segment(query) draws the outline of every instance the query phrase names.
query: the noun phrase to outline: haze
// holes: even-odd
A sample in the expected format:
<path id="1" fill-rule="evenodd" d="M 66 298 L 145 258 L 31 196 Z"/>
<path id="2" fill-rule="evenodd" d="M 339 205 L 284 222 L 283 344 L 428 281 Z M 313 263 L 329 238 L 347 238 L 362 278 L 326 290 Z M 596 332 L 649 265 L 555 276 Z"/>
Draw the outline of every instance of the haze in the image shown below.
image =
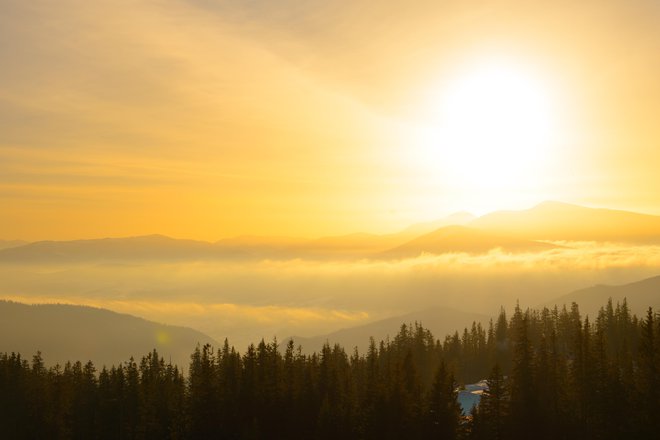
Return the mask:
<path id="1" fill-rule="evenodd" d="M 660 301 L 660 0 L 543 1 L 257 0 L 0 0 L 0 424 L 3 438 L 441 438 L 463 440 L 554 438 L 652 438 L 659 431 Z"/>
<path id="2" fill-rule="evenodd" d="M 387 233 L 465 209 L 478 215 L 499 209 L 523 209 L 547 199 L 660 214 L 657 173 L 659 128 L 655 116 L 660 110 L 659 7 L 656 1 L 544 2 L 501 1 L 489 2 L 350 2 L 246 2 L 163 0 L 82 1 L 2 0 L 0 19 L 0 229 L 2 238 L 27 240 L 97 238 L 154 234 L 213 241 L 239 235 L 314 237 L 359 232 Z M 461 116 L 462 108 L 479 120 L 447 120 L 444 111 Z M 508 130 L 503 133 L 487 128 L 493 116 Z M 458 139 L 453 132 L 467 124 L 476 128 Z M 483 100 L 461 90 L 466 87 L 486 91 Z"/>
<path id="3" fill-rule="evenodd" d="M 660 104 L 660 8 L 657 1 L 543 2 L 378 2 L 242 2 L 191 0 L 49 1 L 0 0 L 0 239 L 0 297 L 28 303 L 59 302 L 97 306 L 165 323 L 193 327 L 220 341 L 227 337 L 240 346 L 264 337 L 312 336 L 434 307 L 448 307 L 491 316 L 502 305 L 540 305 L 593 284 L 625 284 L 658 274 L 660 266 L 659 124 Z"/>
<path id="4" fill-rule="evenodd" d="M 575 290 L 597 284 L 623 284 L 658 275 L 660 264 L 660 217 L 618 211 L 587 208 L 549 201 L 527 210 L 496 212 L 473 220 L 464 214 L 429 224 L 419 224 L 393 235 L 350 235 L 305 241 L 246 238 L 209 243 L 156 236 L 99 240 L 40 242 L 24 245 L 13 244 L 0 252 L 0 294 L 6 299 L 29 303 L 59 302 L 97 306 L 171 324 L 192 327 L 219 341 L 228 338 L 240 347 L 262 338 L 298 336 L 309 337 L 401 315 L 441 307 L 490 316 L 502 306 L 512 309 L 516 303 L 532 307 L 569 301 L 558 299 Z M 646 307 L 660 302 L 660 297 L 628 292 L 628 300 L 633 312 L 642 313 Z M 595 310 L 584 297 L 584 311 L 594 317 Z M 450 224 L 461 219 L 463 225 Z"/>

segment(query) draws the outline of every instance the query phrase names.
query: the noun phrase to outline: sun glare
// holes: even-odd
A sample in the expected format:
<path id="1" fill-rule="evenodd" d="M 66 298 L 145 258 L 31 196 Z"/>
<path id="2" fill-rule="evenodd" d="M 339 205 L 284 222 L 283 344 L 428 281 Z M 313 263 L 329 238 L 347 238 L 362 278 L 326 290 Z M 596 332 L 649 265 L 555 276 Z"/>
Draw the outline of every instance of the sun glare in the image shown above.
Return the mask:
<path id="1" fill-rule="evenodd" d="M 551 87 L 530 71 L 512 63 L 490 63 L 472 66 L 448 81 L 434 93 L 430 93 L 433 118 L 422 139 L 424 154 L 422 159 L 427 164 L 432 161 L 437 170 L 441 170 L 442 180 L 464 190 L 478 191 L 486 197 L 491 197 L 493 191 L 516 190 L 538 186 L 540 181 L 548 177 L 548 165 L 557 158 L 557 112 Z"/>

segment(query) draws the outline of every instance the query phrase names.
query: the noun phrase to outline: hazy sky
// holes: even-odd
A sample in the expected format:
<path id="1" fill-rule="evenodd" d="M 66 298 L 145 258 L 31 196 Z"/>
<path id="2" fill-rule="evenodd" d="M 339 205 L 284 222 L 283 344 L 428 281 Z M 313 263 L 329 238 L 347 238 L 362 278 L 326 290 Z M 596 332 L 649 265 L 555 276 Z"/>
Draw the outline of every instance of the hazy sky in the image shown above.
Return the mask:
<path id="1" fill-rule="evenodd" d="M 57 0 L 0 0 L 0 238 L 63 239 L 155 233 L 211 240 L 241 234 L 314 236 L 358 231 L 387 232 L 463 209 L 479 213 L 500 208 L 525 208 L 546 198 L 660 214 L 660 123 L 660 1 L 546 1 L 371 1 Z"/>

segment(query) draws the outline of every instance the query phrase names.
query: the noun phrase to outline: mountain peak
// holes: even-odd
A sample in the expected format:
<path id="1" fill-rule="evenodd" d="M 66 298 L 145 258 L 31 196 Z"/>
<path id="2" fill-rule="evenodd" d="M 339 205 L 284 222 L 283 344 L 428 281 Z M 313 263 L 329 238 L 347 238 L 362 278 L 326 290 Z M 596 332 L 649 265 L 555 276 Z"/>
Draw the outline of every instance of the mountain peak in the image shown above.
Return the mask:
<path id="1" fill-rule="evenodd" d="M 533 240 L 568 241 L 595 241 L 653 243 L 660 241 L 660 217 L 632 212 L 599 208 L 593 208 L 555 201 L 545 201 L 529 209 L 513 211 L 497 211 L 483 216 L 471 222 L 470 226 L 506 235 Z"/>

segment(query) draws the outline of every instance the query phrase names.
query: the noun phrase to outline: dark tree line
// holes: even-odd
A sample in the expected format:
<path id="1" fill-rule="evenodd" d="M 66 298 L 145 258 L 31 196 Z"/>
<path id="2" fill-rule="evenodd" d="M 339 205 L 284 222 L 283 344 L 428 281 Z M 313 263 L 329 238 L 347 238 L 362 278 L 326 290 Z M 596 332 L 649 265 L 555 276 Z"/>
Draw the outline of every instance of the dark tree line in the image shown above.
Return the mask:
<path id="1" fill-rule="evenodd" d="M 318 354 L 306 355 L 291 342 L 281 348 L 276 341 L 249 346 L 242 355 L 227 343 L 217 350 L 207 345 L 195 348 L 186 376 L 175 366 L 165 363 L 155 350 L 141 359 L 98 371 L 91 362 L 46 368 L 39 353 L 29 361 L 16 354 L 0 354 L 0 437 L 10 439 L 257 439 L 403 439 L 426 438 L 449 439 L 591 439 L 652 438 L 659 432 L 660 319 L 650 310 L 642 320 L 630 314 L 626 303 L 614 305 L 610 301 L 593 321 L 581 317 L 577 307 L 522 311 L 518 306 L 509 320 L 504 311 L 486 329 L 477 323 L 440 341 L 420 324 L 403 325 L 393 340 L 373 341 L 364 355 L 326 344 Z M 474 382 L 487 376 L 490 387 L 469 416 L 462 416 L 456 399 L 458 384 Z"/>

